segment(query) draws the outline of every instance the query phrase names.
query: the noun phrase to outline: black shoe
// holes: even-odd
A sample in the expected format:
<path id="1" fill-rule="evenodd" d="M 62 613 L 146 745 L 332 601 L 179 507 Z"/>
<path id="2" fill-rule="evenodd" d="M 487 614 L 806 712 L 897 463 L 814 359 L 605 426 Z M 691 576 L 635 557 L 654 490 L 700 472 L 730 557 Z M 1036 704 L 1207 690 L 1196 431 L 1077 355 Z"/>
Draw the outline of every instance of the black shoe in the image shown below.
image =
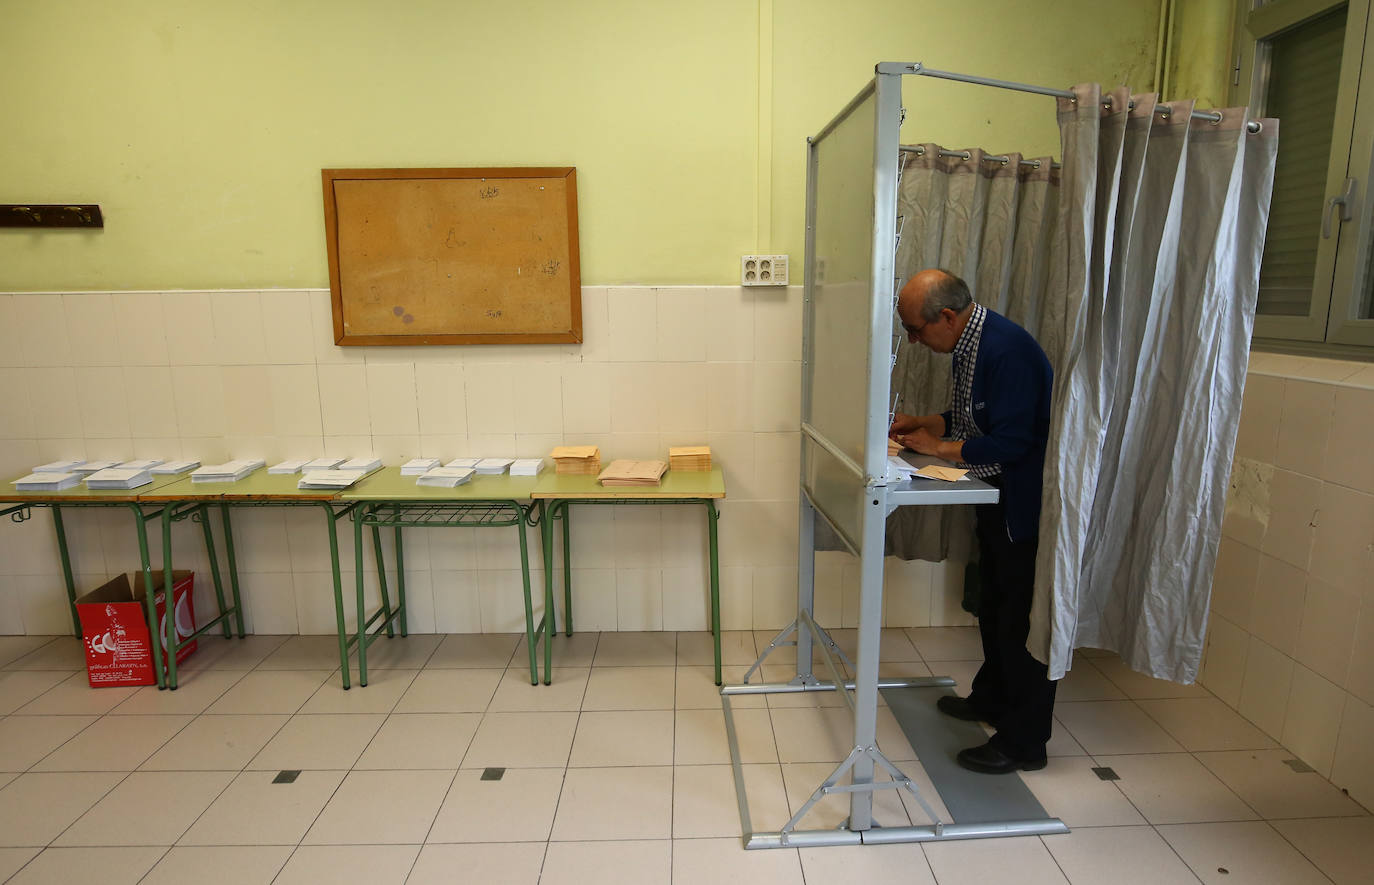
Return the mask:
<path id="1" fill-rule="evenodd" d="M 1027 760 L 1010 757 L 990 743 L 962 750 L 957 754 L 957 762 L 963 768 L 980 773 L 995 774 L 1005 774 L 1020 770 L 1032 771 L 1043 769 L 1047 763 L 1047 759 L 1043 757 Z"/>
<path id="2" fill-rule="evenodd" d="M 944 695 L 938 698 L 936 706 L 939 711 L 947 715 L 960 720 L 977 722 L 989 720 L 977 710 L 968 699 L 952 695 Z"/>

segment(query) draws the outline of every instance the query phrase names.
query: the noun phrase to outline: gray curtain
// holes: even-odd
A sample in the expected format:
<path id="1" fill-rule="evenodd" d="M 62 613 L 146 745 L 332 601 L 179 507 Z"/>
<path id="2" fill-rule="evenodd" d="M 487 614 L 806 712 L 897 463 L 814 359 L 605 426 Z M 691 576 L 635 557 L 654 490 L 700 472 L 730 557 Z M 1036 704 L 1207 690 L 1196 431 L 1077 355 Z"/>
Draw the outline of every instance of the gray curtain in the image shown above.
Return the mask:
<path id="1" fill-rule="evenodd" d="M 1058 354 L 1050 450 L 1047 458 L 1035 602 L 1028 648 L 1060 679 L 1069 668 L 1075 646 L 1115 650 L 1131 668 L 1161 678 L 1190 683 L 1196 678 L 1245 376 L 1277 144 L 1277 122 L 1265 119 L 1258 134 L 1247 134 L 1244 110 L 1226 110 L 1220 123 L 1190 120 L 1193 102 L 1171 102 L 1160 115 L 1151 96 L 1135 96 L 1135 111 L 1127 111 L 1122 91 L 1113 94 L 1112 111 L 1098 118 L 1094 88 L 1082 87 L 1077 102 L 1059 101 L 1064 150 L 1063 239 L 1052 253 L 1051 279 L 1065 281 L 1066 311 L 1062 327 L 1041 329 L 1041 339 Z"/>

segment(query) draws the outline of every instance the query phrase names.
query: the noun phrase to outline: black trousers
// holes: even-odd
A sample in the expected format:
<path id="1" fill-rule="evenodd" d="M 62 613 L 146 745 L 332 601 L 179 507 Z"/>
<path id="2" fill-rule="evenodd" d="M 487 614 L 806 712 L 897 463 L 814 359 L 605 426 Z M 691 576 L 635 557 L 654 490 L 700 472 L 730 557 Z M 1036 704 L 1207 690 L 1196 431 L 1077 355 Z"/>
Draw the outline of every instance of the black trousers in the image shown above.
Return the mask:
<path id="1" fill-rule="evenodd" d="M 1002 503 L 977 506 L 977 535 L 980 547 L 981 596 L 978 615 L 985 660 L 973 681 L 969 701 L 997 730 L 990 744 L 1015 759 L 1043 759 L 1052 728 L 1052 713 L 1057 682 L 1047 679 L 1047 666 L 1035 660 L 1026 649 L 1038 541 L 1012 542 L 1007 534 Z"/>

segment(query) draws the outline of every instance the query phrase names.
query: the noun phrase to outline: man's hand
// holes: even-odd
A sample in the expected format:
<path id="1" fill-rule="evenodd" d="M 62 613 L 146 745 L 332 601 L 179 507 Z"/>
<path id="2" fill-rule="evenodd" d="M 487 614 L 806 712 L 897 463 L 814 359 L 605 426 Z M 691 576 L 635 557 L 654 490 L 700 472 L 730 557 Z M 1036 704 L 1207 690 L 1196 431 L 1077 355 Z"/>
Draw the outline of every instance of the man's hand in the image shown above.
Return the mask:
<path id="1" fill-rule="evenodd" d="M 897 441 L 923 455 L 940 456 L 941 440 L 923 427 L 919 427 L 910 432 L 899 436 Z"/>
<path id="2" fill-rule="evenodd" d="M 907 415 L 898 413 L 895 416 L 889 431 L 889 437 L 900 442 L 897 436 L 911 433 L 922 426 L 922 418 L 918 416 Z"/>

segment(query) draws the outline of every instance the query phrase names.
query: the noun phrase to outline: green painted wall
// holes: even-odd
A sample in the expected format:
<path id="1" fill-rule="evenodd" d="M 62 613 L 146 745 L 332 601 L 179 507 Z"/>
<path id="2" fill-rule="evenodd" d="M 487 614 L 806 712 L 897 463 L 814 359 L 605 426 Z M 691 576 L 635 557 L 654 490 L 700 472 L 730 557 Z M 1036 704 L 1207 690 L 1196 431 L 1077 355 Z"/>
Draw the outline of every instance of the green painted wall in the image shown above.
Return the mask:
<path id="1" fill-rule="evenodd" d="M 319 173 L 322 167 L 379 166 L 575 165 L 578 169 L 584 283 L 722 284 L 737 281 L 739 253 L 760 250 L 802 253 L 804 142 L 863 85 L 878 60 L 921 60 L 930 66 L 1055 85 L 1092 80 L 1147 88 L 1154 74 L 1159 1 L 1131 0 L 1105 8 L 1091 0 L 957 4 L 915 0 L 696 0 L 688 3 L 623 0 L 468 0 L 224 2 L 145 0 L 0 0 L 0 121 L 0 202 L 99 202 L 108 222 L 101 232 L 0 230 L 0 290 L 315 287 L 327 285 Z M 1057 143 L 1051 100 L 924 81 L 908 86 L 906 138 L 1049 153 Z"/>

